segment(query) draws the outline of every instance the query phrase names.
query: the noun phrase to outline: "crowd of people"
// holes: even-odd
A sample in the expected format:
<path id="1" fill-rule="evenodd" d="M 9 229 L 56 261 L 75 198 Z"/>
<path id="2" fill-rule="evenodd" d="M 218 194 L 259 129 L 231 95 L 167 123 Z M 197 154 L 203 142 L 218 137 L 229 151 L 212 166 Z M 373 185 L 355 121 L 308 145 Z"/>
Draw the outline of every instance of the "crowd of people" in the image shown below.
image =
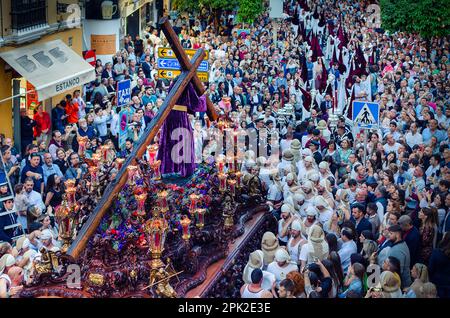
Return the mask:
<path id="1" fill-rule="evenodd" d="M 242 298 L 274 297 L 299 298 L 359 297 L 450 297 L 450 198 L 449 189 L 450 179 L 449 38 L 434 38 L 427 42 L 414 34 L 390 33 L 367 25 L 366 1 L 317 1 L 284 1 L 286 20 L 273 24 L 266 11 L 247 29 L 236 22 L 233 12 L 223 13 L 217 31 L 212 20 L 180 16 L 171 21 L 183 47 L 208 50 L 211 65 L 207 93 L 221 115 L 232 111 L 238 119 L 240 127 L 255 130 L 258 138 L 275 138 L 280 151 L 280 158 L 260 156 L 257 149 L 246 152 L 243 172 L 256 179 L 278 224 L 277 233 L 264 233 L 260 249 L 250 254 L 243 275 Z M 108 62 L 96 61 L 96 81 L 68 95 L 52 109 L 51 116 L 38 105 L 32 118 L 25 110 L 21 112 L 21 148 L 19 152 L 10 138 L 0 139 L 3 163 L 0 195 L 4 198 L 0 219 L 0 292 L 0 297 L 14 296 L 24 281 L 30 281 L 33 260 L 39 258 L 41 248 L 56 251 L 61 247 L 54 212 L 61 203 L 65 192 L 64 181 L 70 179 L 80 180 L 87 172 L 86 162 L 103 144 L 109 147 L 111 157 L 127 158 L 166 98 L 171 81 L 157 76 L 157 48 L 169 45 L 157 28 L 150 28 L 140 37 L 124 37 L 121 50 Z M 364 134 L 352 125 L 351 100 L 377 101 L 380 106 L 380 125 L 368 132 L 368 144 L 364 147 Z M 116 83 L 125 79 L 132 80 L 132 96 L 130 105 L 118 107 L 116 97 Z M 205 126 L 216 126 L 201 113 L 190 117 L 197 128 L 196 143 L 202 149 Z M 122 146 L 119 140 L 121 109 L 128 109 L 127 140 Z M 79 155 L 78 137 L 88 137 L 84 156 Z M 379 265 L 381 276 L 373 278 L 369 271 Z"/>
<path id="2" fill-rule="evenodd" d="M 284 26 L 284 37 L 292 40 L 268 53 L 281 65 L 281 76 L 272 76 L 267 87 L 262 84 L 263 103 L 268 100 L 278 107 L 288 103 L 295 104 L 297 120 L 281 137 L 282 161 L 275 167 L 253 153 L 247 153 L 245 165 L 260 181 L 261 187 L 267 191 L 267 203 L 278 220 L 277 232 L 265 232 L 261 242 L 261 248 L 251 253 L 243 274 L 244 285 L 241 289 L 242 298 L 402 298 L 448 298 L 450 289 L 450 274 L 449 159 L 449 38 L 433 38 L 428 46 L 419 36 L 402 33 L 389 34 L 381 29 L 368 27 L 366 9 L 367 3 L 350 1 L 337 2 L 323 1 L 316 7 L 303 1 L 292 1 L 286 8 L 292 18 Z M 377 129 L 369 129 L 366 147 L 363 132 L 353 125 L 350 104 L 353 100 L 376 101 L 380 106 L 380 123 Z M 316 52 L 312 39 L 308 48 L 303 29 L 317 35 L 324 57 L 311 63 Z M 321 74 L 333 74 L 330 80 L 337 91 L 321 89 Z M 267 112 L 277 120 L 270 103 L 265 105 L 266 115 L 263 119 L 267 126 Z M 308 93 L 315 89 L 320 100 L 307 102 Z M 307 77 L 301 77 L 302 64 L 307 66 Z M 342 62 L 342 55 L 350 54 L 349 63 Z M 340 116 L 334 124 L 331 115 L 335 112 Z M 329 47 L 327 42 L 330 38 L 338 43 Z M 285 81 L 283 77 L 291 74 L 291 65 L 294 76 Z M 303 86 L 305 90 L 300 93 L 298 88 Z"/>

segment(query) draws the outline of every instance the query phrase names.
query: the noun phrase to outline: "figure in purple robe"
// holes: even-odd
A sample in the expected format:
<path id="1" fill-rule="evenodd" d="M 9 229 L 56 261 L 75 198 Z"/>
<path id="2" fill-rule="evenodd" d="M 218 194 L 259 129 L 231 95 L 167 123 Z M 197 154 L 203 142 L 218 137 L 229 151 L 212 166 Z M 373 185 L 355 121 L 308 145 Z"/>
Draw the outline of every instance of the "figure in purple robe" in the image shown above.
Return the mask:
<path id="1" fill-rule="evenodd" d="M 192 83 L 190 82 L 178 100 L 175 106 L 170 112 L 161 129 L 161 133 L 159 143 L 158 160 L 161 160 L 161 174 L 178 173 L 183 177 L 191 176 L 196 168 L 193 131 L 191 123 L 187 114 L 195 114 L 195 112 L 206 112 L 206 96 L 199 97 L 196 92 Z M 169 93 L 173 86 L 173 84 L 169 88 Z M 173 136 L 175 140 L 171 140 Z"/>

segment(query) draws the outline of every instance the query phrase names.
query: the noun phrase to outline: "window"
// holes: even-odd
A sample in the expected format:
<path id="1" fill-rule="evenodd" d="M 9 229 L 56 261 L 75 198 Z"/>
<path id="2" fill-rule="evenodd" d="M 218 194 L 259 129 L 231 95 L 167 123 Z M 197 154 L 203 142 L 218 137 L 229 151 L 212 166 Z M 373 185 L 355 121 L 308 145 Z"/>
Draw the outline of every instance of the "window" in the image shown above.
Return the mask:
<path id="1" fill-rule="evenodd" d="M 35 26 L 41 25 L 47 23 L 46 10 L 47 12 L 47 5 L 46 0 L 11 0 L 12 29 L 18 31 Z"/>

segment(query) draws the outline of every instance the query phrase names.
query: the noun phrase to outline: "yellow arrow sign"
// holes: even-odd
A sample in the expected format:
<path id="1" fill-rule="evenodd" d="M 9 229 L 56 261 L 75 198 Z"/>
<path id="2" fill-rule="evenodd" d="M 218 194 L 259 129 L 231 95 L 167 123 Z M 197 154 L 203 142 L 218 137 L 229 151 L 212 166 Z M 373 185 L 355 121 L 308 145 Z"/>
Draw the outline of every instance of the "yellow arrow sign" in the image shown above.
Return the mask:
<path id="1" fill-rule="evenodd" d="M 158 57 L 163 58 L 176 58 L 176 57 L 172 49 L 167 47 L 162 47 L 158 48 Z M 185 52 L 191 60 L 193 56 L 194 56 L 197 50 L 195 49 L 184 49 Z M 208 60 L 209 58 L 209 51 L 207 50 L 205 50 L 205 56 L 203 60 Z"/>
<path id="2" fill-rule="evenodd" d="M 171 79 L 172 79 L 180 75 L 181 71 L 179 70 L 158 70 L 158 75 L 160 78 Z M 197 72 L 197 76 L 199 77 L 200 81 L 204 82 L 208 82 L 209 78 L 209 74 L 206 72 Z"/>

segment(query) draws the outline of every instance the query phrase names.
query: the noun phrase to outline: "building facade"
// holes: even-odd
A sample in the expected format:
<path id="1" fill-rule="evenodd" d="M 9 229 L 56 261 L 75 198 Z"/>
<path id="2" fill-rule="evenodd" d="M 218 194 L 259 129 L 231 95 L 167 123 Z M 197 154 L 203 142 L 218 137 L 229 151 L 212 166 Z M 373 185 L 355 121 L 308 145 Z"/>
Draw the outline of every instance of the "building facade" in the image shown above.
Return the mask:
<path id="1" fill-rule="evenodd" d="M 81 57 L 83 52 L 82 33 L 82 7 L 77 0 L 2 0 L 0 8 L 0 54 L 23 47 L 36 46 L 57 40 L 60 40 Z M 20 140 L 20 108 L 25 108 L 30 114 L 37 103 L 43 104 L 46 111 L 50 113 L 53 106 L 67 94 L 80 86 L 38 102 L 37 95 L 32 86 L 25 77 L 20 74 L 3 59 L 0 59 L 0 132 L 8 137 L 13 137 L 17 145 Z"/>

